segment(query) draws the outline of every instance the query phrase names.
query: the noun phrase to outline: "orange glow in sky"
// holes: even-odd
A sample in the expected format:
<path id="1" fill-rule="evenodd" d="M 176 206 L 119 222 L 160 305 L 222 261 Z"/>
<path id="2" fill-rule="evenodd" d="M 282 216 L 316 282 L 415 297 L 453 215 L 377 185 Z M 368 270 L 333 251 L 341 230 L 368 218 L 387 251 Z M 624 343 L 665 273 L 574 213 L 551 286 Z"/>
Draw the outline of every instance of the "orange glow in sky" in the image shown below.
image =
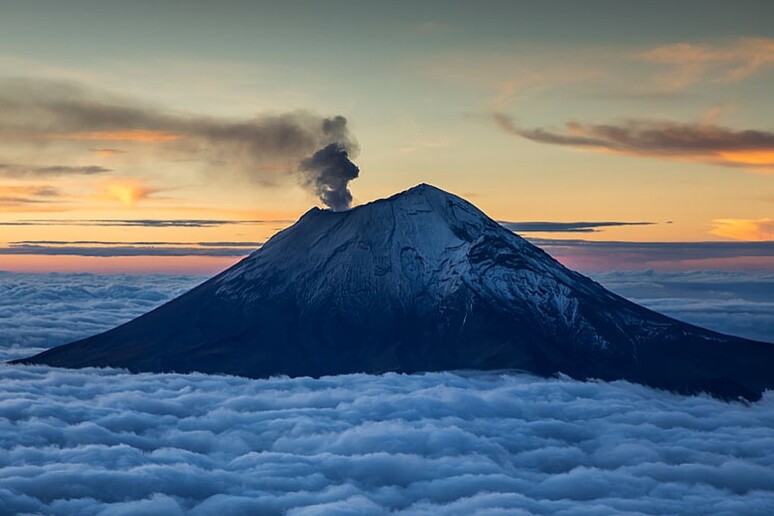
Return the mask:
<path id="1" fill-rule="evenodd" d="M 70 140 L 129 142 L 141 142 L 145 143 L 166 142 L 174 141 L 180 139 L 181 135 L 161 131 L 149 130 L 125 130 L 123 131 L 88 131 L 54 135 L 50 136 L 51 139 Z"/>

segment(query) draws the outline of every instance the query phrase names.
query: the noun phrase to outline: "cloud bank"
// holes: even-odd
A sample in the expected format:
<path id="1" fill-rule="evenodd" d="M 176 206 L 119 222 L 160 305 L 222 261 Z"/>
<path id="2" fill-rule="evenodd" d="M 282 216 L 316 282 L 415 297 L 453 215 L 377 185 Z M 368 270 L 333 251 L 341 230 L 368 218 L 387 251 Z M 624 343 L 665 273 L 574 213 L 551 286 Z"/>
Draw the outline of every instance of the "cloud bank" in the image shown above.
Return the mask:
<path id="1" fill-rule="evenodd" d="M 255 380 L 224 376 L 160 374 L 132 375 L 112 369 L 60 370 L 55 368 L 0 365 L 0 512 L 53 515 L 168 514 L 216 515 L 229 514 L 507 514 L 767 514 L 774 501 L 774 397 L 770 391 L 756 404 L 727 403 L 704 396 L 685 397 L 624 382 L 580 382 L 565 378 L 543 379 L 519 373 L 454 373 Z M 110 328 L 156 306 L 201 282 L 202 277 L 0 273 L 0 359 L 9 360 Z M 640 296 L 697 315 L 702 313 L 729 328 L 746 318 L 737 300 L 774 306 L 772 276 L 714 272 L 660 274 L 647 272 L 598 274 L 595 279 L 629 297 Z"/>
<path id="2" fill-rule="evenodd" d="M 255 380 L 224 376 L 128 374 L 115 370 L 59 370 L 46 367 L 0 367 L 0 505 L 12 513 L 67 514 L 237 514 L 454 514 L 484 512 L 488 514 L 642 514 L 765 514 L 774 503 L 774 400 L 770 392 L 756 405 L 728 404 L 706 397 L 684 397 L 622 382 L 584 383 L 563 378 L 545 380 L 522 374 L 349 375 L 340 377 Z"/>

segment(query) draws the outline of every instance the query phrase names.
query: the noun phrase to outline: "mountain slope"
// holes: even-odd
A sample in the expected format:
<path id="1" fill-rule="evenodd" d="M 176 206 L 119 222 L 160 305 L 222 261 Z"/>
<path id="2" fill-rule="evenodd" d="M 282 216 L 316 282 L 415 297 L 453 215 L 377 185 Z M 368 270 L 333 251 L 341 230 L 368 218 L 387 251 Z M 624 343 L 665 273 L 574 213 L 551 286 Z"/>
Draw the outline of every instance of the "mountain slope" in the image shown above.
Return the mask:
<path id="1" fill-rule="evenodd" d="M 465 200 L 428 185 L 420 185 L 400 194 L 343 212 L 314 209 L 241 262 L 184 295 L 135 320 L 99 335 L 47 351 L 22 362 L 69 367 L 100 366 L 124 367 L 134 371 L 204 371 L 259 377 L 279 374 L 316 376 L 351 372 L 422 371 L 453 369 L 522 369 L 545 375 L 562 372 L 577 378 L 625 379 L 683 392 L 707 391 L 720 396 L 757 399 L 765 388 L 774 387 L 774 345 L 726 336 L 670 319 L 625 300 L 591 280 L 562 266 L 541 250 L 496 223 Z"/>

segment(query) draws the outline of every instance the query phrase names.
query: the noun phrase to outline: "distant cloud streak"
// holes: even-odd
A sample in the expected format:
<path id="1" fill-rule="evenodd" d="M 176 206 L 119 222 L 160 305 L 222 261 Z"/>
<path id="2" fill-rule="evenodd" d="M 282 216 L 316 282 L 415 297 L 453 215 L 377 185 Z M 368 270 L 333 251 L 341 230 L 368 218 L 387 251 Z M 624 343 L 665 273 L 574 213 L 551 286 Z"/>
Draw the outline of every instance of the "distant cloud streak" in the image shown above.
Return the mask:
<path id="1" fill-rule="evenodd" d="M 12 244 L 6 247 L 0 247 L 0 255 L 34 255 L 112 257 L 143 256 L 217 256 L 221 257 L 242 256 L 249 254 L 250 250 L 241 245 L 236 247 L 229 247 L 221 245 L 214 246 L 144 245 L 64 245 L 26 244 Z"/>
<path id="2" fill-rule="evenodd" d="M 661 121 L 631 120 L 619 125 L 599 125 L 568 122 L 564 130 L 549 130 L 541 128 L 523 128 L 516 124 L 513 118 L 503 113 L 496 113 L 492 115 L 497 126 L 506 133 L 541 143 L 581 148 L 624 155 L 699 162 L 732 167 L 742 167 L 755 170 L 774 171 L 774 132 L 758 130 L 735 130 L 708 123 L 694 124 Z"/>
<path id="3" fill-rule="evenodd" d="M 501 225 L 515 232 L 549 232 L 572 233 L 585 233 L 596 232 L 601 229 L 611 227 L 653 225 L 657 223 L 653 222 L 628 222 L 612 221 L 590 222 L 548 222 L 544 221 L 520 222 L 498 221 Z"/>
<path id="4" fill-rule="evenodd" d="M 233 247 L 241 247 L 256 248 L 262 246 L 264 242 L 183 242 L 161 241 L 132 241 L 128 242 L 114 241 L 88 240 L 76 240 L 72 241 L 52 240 L 28 240 L 24 241 L 11 242 L 12 245 L 102 245 L 106 246 L 115 245 L 146 246 L 169 246 L 173 245 L 186 246 Z"/>
<path id="5" fill-rule="evenodd" d="M 122 227 L 156 227 L 160 228 L 175 227 L 189 227 L 193 228 L 216 227 L 228 225 L 266 225 L 289 224 L 296 221 L 290 220 L 238 220 L 216 219 L 31 219 L 1 222 L 0 226 L 73 226 Z"/>
<path id="6" fill-rule="evenodd" d="M 86 166 L 46 165 L 48 166 L 0 163 L 0 176 L 8 178 L 26 178 L 51 177 L 73 175 L 91 175 L 102 174 L 113 171 L 104 167 L 92 165 Z"/>

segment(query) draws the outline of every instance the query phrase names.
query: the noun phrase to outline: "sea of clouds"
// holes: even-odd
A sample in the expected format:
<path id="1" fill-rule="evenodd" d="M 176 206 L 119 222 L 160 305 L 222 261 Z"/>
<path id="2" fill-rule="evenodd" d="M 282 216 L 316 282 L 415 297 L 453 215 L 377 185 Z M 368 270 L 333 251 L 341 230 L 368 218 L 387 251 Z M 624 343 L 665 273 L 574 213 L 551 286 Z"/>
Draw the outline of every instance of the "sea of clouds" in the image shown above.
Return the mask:
<path id="1" fill-rule="evenodd" d="M 450 373 L 255 380 L 224 376 L 128 373 L 110 369 L 65 370 L 45 367 L 0 365 L 0 514 L 206 515 L 301 514 L 643 514 L 771 514 L 774 506 L 774 391 L 755 404 L 727 403 L 704 396 L 682 396 L 624 382 L 580 382 L 565 378 L 543 379 L 520 373 Z M 201 277 L 166 276 L 25 275 L 0 272 L 0 353 L 7 359 L 94 333 L 124 322 L 201 282 Z M 639 293 L 645 299 L 703 299 L 711 309 L 740 296 L 774 306 L 773 294 L 755 286 L 755 279 L 706 274 L 671 276 L 649 273 L 611 273 L 599 280 L 623 294 Z"/>
<path id="2" fill-rule="evenodd" d="M 0 506 L 5 514 L 182 514 L 204 515 L 245 514 L 466 514 L 478 511 L 488 514 L 771 514 L 774 497 L 774 392 L 756 404 L 728 403 L 701 396 L 685 397 L 623 382 L 603 383 L 537 378 L 523 374 L 345 375 L 340 377 L 254 380 L 223 376 L 160 374 L 131 375 L 117 370 L 58 370 L 49 368 L 0 366 Z"/>
<path id="3" fill-rule="evenodd" d="M 619 272 L 597 273 L 593 275 L 594 279 L 615 292 L 642 305 L 680 320 L 721 332 L 766 342 L 774 342 L 774 274 L 722 271 L 659 272 L 649 270 Z"/>
<path id="4" fill-rule="evenodd" d="M 31 355 L 52 347 L 96 334 L 128 321 L 185 292 L 205 279 L 199 276 L 143 275 L 47 274 L 28 274 L 0 272 L 0 361 L 6 361 Z"/>

